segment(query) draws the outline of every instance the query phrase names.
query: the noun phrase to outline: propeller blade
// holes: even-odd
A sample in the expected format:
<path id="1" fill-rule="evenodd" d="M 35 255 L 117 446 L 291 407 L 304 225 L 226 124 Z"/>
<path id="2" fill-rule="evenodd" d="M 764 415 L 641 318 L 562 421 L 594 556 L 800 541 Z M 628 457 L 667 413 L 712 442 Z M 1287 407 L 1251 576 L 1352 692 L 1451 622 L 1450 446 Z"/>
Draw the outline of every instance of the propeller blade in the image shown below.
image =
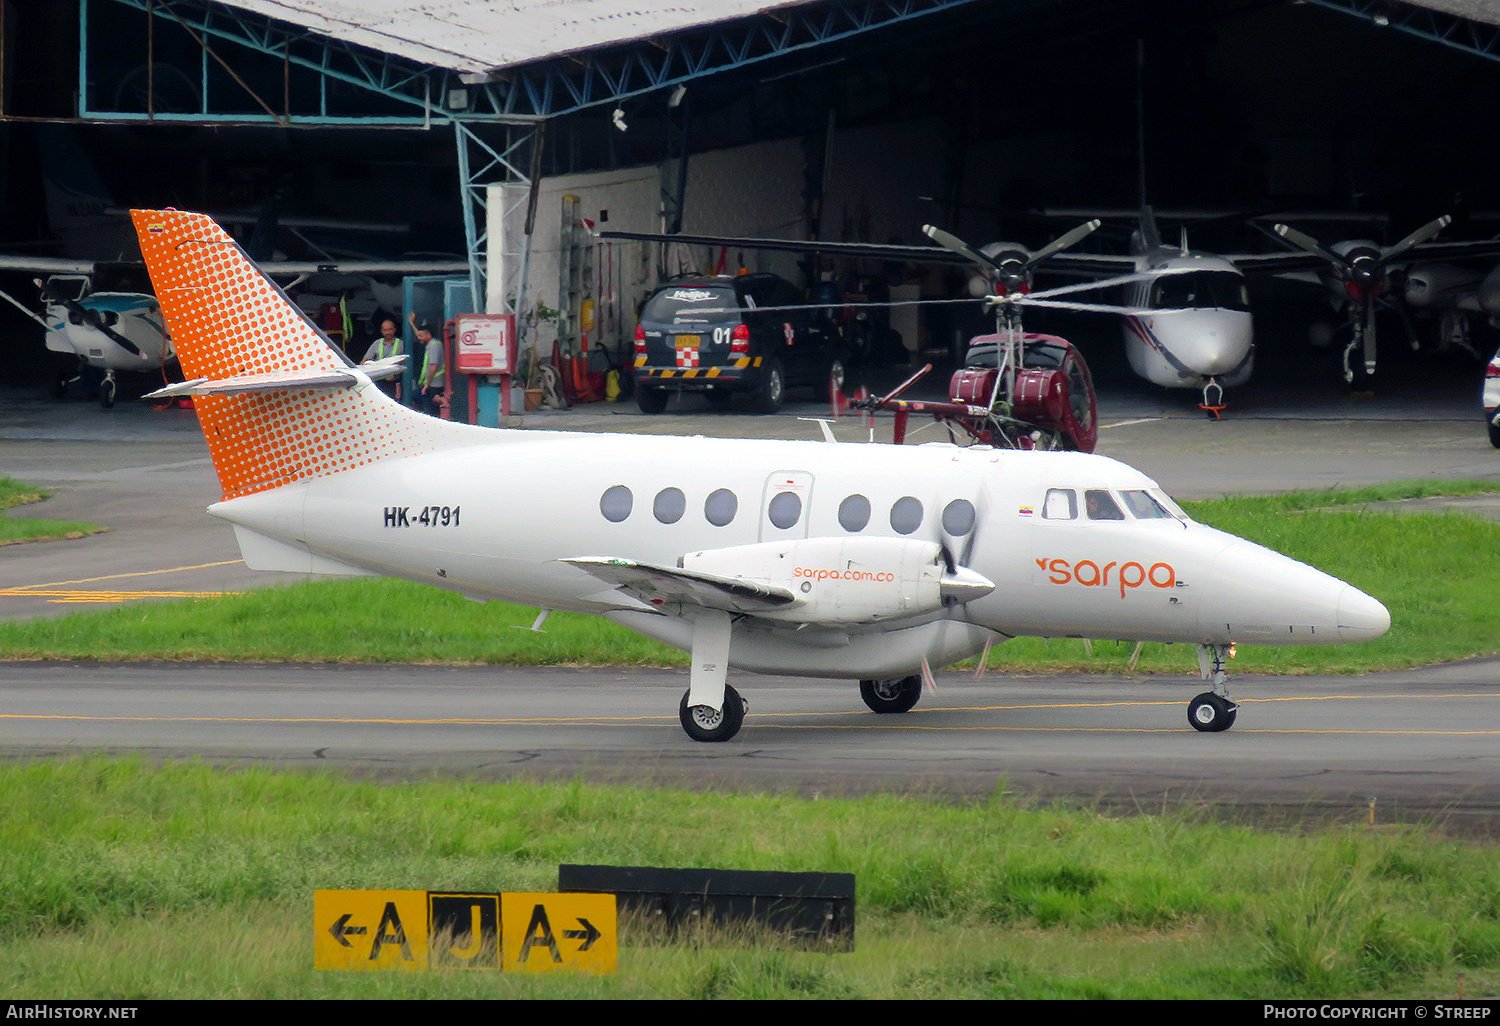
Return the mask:
<path id="1" fill-rule="evenodd" d="M 1051 256 L 1076 244 L 1102 225 L 1101 219 L 1094 219 L 1078 226 L 1054 240 L 1033 254 L 1027 264 L 1028 268 L 1032 268 Z"/>
<path id="2" fill-rule="evenodd" d="M 932 225 L 923 225 L 922 232 L 941 246 L 963 257 L 980 268 L 983 273 L 988 277 L 999 271 L 999 267 L 994 261 L 972 249 L 954 235 Z"/>
<path id="3" fill-rule="evenodd" d="M 1384 252 L 1378 262 L 1382 267 L 1414 247 L 1431 240 L 1452 221 L 1451 215 L 1443 215 L 1412 233 Z"/>
<path id="4" fill-rule="evenodd" d="M 1303 232 L 1284 224 L 1277 224 L 1272 228 L 1276 234 L 1292 245 L 1324 259 L 1336 267 L 1348 270 L 1350 265 L 1346 259 Z"/>
<path id="5" fill-rule="evenodd" d="M 62 306 L 71 314 L 75 315 L 99 331 L 122 348 L 137 356 L 144 355 L 138 347 L 122 335 L 102 323 L 97 311 L 90 310 L 63 294 L 45 281 L 37 279 L 36 283 L 45 298 Z"/>

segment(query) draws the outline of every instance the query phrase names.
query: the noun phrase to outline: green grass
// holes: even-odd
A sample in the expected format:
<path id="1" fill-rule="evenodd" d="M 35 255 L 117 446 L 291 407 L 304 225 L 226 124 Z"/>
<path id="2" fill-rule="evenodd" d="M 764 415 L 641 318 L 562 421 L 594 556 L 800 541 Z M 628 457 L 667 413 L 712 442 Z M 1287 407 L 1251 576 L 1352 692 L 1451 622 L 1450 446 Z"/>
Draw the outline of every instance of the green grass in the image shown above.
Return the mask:
<path id="1" fill-rule="evenodd" d="M 56 521 L 26 518 L 12 519 L 3 512 L 16 506 L 40 502 L 50 497 L 50 493 L 7 477 L 0 475 L 0 545 L 34 541 L 47 541 L 78 538 L 108 530 L 108 528 L 88 523 Z"/>
<path id="2" fill-rule="evenodd" d="M 961 805 L 897 796 L 812 801 L 790 796 L 684 792 L 552 782 L 433 781 L 384 786 L 326 775 L 87 758 L 0 766 L 0 808 L 6 809 L 0 855 L 0 992 L 12 998 L 597 997 L 1007 997 L 1224 998 L 1451 997 L 1460 970 L 1470 997 L 1500 992 L 1500 863 L 1493 845 L 1457 842 L 1416 824 L 1376 831 L 1359 826 L 1277 831 L 1214 825 L 1186 813 L 1115 818 L 1094 810 L 1028 805 L 1003 796 Z M 658 948 L 627 932 L 615 977 L 521 978 L 486 972 L 347 974 L 312 970 L 311 906 L 315 888 L 551 891 L 559 862 L 855 873 L 857 884 L 857 951 L 836 956 L 763 947 Z"/>
<path id="3" fill-rule="evenodd" d="M 144 604 L 62 617 L 0 624 L 0 658 L 398 662 L 533 665 L 686 665 L 686 655 L 590 616 L 554 613 L 545 624 L 545 635 L 510 628 L 530 626 L 536 610 L 499 603 L 477 604 L 435 589 L 387 579 L 354 579 L 263 589 L 223 598 Z M 1413 482 L 1345 492 L 1308 492 L 1187 504 L 1195 518 L 1310 563 L 1374 595 L 1389 607 L 1394 626 L 1380 639 L 1353 645 L 1273 648 L 1241 646 L 1232 668 L 1235 673 L 1350 673 L 1401 668 L 1495 653 L 1500 640 L 1500 525 L 1457 513 L 1396 513 L 1366 509 L 1370 503 L 1435 494 L 1469 494 L 1500 489 L 1500 484 L 1481 482 Z M 1082 670 L 1125 672 L 1133 644 L 1017 639 L 992 650 L 987 665 L 1006 670 Z M 1196 673 L 1194 647 L 1147 644 L 1135 669 L 1144 672 Z"/>

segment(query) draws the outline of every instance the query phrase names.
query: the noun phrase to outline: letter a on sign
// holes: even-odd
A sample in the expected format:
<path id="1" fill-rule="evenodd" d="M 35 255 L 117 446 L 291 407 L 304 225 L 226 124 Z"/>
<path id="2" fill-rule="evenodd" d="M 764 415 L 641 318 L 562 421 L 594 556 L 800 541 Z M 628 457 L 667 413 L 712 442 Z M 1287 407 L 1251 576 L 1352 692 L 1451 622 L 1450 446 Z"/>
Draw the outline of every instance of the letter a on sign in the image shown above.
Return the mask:
<path id="1" fill-rule="evenodd" d="M 314 894 L 315 968 L 320 969 L 392 969 L 425 970 L 429 964 L 428 939 L 428 894 L 422 891 L 318 890 Z"/>
<path id="2" fill-rule="evenodd" d="M 617 960 L 616 899 L 613 894 L 557 893 L 507 893 L 501 895 L 502 951 L 503 971 L 533 973 L 562 971 L 604 973 L 615 973 Z"/>

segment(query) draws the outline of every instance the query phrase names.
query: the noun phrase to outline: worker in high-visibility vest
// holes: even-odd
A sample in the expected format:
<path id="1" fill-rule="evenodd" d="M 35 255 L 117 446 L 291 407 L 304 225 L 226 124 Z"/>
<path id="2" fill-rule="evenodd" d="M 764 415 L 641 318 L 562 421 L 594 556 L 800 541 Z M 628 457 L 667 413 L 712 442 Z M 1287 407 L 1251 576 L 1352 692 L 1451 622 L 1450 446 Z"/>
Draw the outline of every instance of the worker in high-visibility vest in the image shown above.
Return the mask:
<path id="1" fill-rule="evenodd" d="M 442 405 L 446 402 L 446 367 L 445 356 L 442 341 L 434 337 L 432 327 L 428 322 L 417 323 L 413 314 L 411 318 L 416 334 L 418 351 L 423 354 L 423 360 L 416 387 L 415 409 L 432 416 L 438 416 Z"/>
<path id="2" fill-rule="evenodd" d="M 403 341 L 397 333 L 397 325 L 393 319 L 384 319 L 380 326 L 380 335 L 367 349 L 361 362 L 366 363 L 402 354 Z M 401 375 L 376 381 L 377 386 L 388 395 L 399 400 L 401 396 L 400 387 Z"/>

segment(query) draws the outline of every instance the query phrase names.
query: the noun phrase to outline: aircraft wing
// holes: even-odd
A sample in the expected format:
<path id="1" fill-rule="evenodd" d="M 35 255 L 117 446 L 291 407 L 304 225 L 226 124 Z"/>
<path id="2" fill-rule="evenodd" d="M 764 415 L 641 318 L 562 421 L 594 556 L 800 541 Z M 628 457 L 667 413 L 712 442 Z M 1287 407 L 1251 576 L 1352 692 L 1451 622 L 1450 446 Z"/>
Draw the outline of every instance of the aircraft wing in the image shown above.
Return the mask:
<path id="1" fill-rule="evenodd" d="M 758 249 L 805 253 L 824 253 L 836 256 L 863 257 L 902 262 L 929 262 L 953 264 L 968 264 L 966 259 L 937 245 L 905 245 L 813 240 L 792 240 L 677 234 L 661 234 L 607 231 L 600 231 L 595 234 L 600 239 L 700 245 L 733 249 Z"/>
<path id="2" fill-rule="evenodd" d="M 805 253 L 820 253 L 832 256 L 868 258 L 900 262 L 951 264 L 967 266 L 971 263 L 966 257 L 938 245 L 904 245 L 812 240 L 787 240 L 676 234 L 672 235 L 645 233 L 602 231 L 596 233 L 598 238 L 708 246 L 735 249 L 759 249 Z M 1127 273 L 1135 269 L 1135 258 L 1129 255 L 1087 254 L 1060 252 L 1046 258 L 1047 270 L 1111 275 Z"/>
<path id="3" fill-rule="evenodd" d="M 1446 260 L 1500 256 L 1500 238 L 1468 241 L 1433 241 L 1420 244 L 1407 251 L 1394 263 L 1407 264 L 1414 262 L 1409 256 L 1422 260 Z"/>
<path id="4" fill-rule="evenodd" d="M 39 274 L 88 274 L 93 272 L 98 261 L 9 254 L 0 254 L 0 270 L 29 272 Z"/>
<path id="5" fill-rule="evenodd" d="M 305 261 L 267 261 L 257 264 L 263 271 L 279 276 L 325 273 L 426 275 L 467 274 L 470 268 L 466 260 L 401 260 L 381 261 L 359 260 Z M 0 254 L 0 271 L 18 271 L 39 274 L 91 274 L 103 261 L 45 257 L 26 255 Z M 131 266 L 145 268 L 141 261 L 107 261 L 112 266 Z"/>
<path id="6" fill-rule="evenodd" d="M 732 613 L 751 614 L 785 608 L 798 600 L 792 592 L 771 586 L 676 568 L 666 568 L 623 558 L 601 557 L 573 557 L 562 561 L 583 570 L 657 610 L 667 603 L 688 603 Z"/>
<path id="7" fill-rule="evenodd" d="M 332 272 L 337 273 L 375 275 L 383 274 L 422 275 L 467 274 L 470 269 L 468 261 L 452 260 L 410 260 L 372 261 L 367 260 L 305 261 L 272 261 L 257 262 L 257 266 L 264 272 L 278 277 L 292 275 L 307 275 Z"/>

